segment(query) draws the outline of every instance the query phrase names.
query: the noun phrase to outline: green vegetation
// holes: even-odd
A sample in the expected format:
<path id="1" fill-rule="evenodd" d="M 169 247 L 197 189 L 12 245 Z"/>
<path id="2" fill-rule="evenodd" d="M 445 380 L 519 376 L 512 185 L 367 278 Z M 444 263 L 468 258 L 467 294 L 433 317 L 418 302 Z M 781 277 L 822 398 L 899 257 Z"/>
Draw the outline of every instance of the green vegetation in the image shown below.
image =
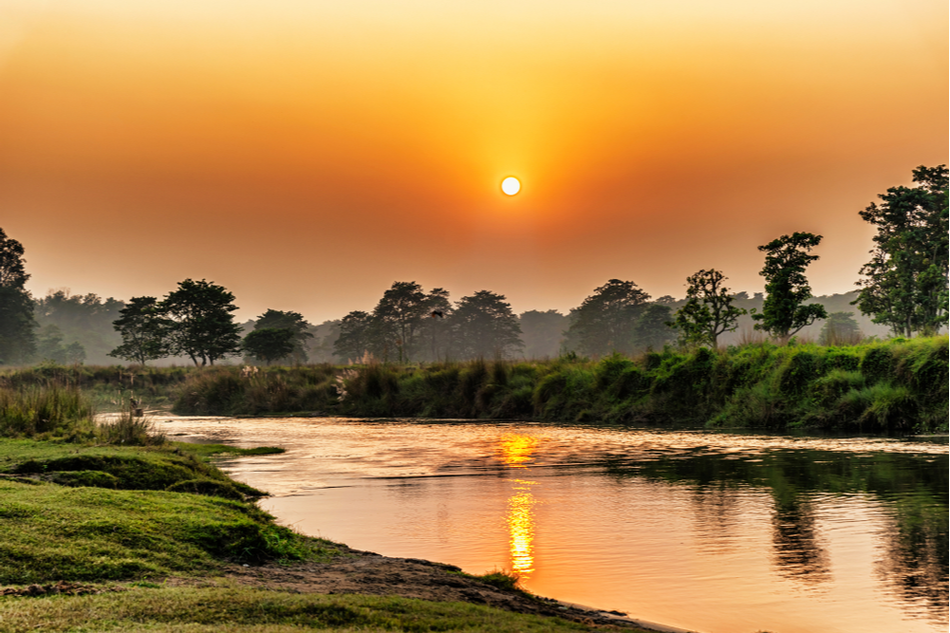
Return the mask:
<path id="1" fill-rule="evenodd" d="M 195 374 L 184 384 L 174 409 L 183 414 L 257 414 L 269 412 L 319 411 L 345 415 L 549 420 L 647 424 L 686 423 L 747 427 L 832 429 L 899 432 L 946 430 L 948 415 L 948 340 L 945 336 L 844 347 L 759 344 L 719 351 L 703 348 L 688 352 L 647 353 L 635 359 L 614 355 L 597 362 L 570 357 L 544 362 L 497 362 L 439 363 L 421 366 L 372 364 L 337 369 L 330 366 L 264 369 L 255 373 L 224 367 Z"/>
<path id="2" fill-rule="evenodd" d="M 754 328 L 764 330 L 782 341 L 786 341 L 805 327 L 820 319 L 827 318 L 827 313 L 822 305 L 804 302 L 812 297 L 810 286 L 804 274 L 805 268 L 820 257 L 808 253 L 820 244 L 822 236 L 804 232 L 796 232 L 790 236 L 784 235 L 758 248 L 766 254 L 765 265 L 760 273 L 766 280 L 766 295 L 761 312 L 751 315 L 757 322 Z"/>
<path id="3" fill-rule="evenodd" d="M 205 587 L 201 588 L 136 588 L 129 591 L 88 596 L 33 598 L 0 598 L 0 631 L 68 631 L 91 630 L 120 633 L 138 631 L 210 633 L 220 631 L 258 633 L 288 633 L 299 630 L 380 632 L 385 631 L 424 632 L 431 631 L 461 631 L 475 633 L 511 633 L 589 631 L 592 627 L 558 619 L 513 613 L 483 606 L 463 603 L 430 602 L 407 598 L 353 595 L 296 594 L 282 591 L 229 587 Z"/>
<path id="4" fill-rule="evenodd" d="M 718 338 L 722 333 L 736 330 L 738 318 L 747 311 L 731 305 L 735 298 L 725 286 L 723 282 L 727 279 L 721 272 L 714 269 L 707 270 L 703 269 L 686 279 L 688 286 L 686 304 L 676 312 L 674 325 L 680 331 L 683 342 L 687 344 L 709 345 L 714 349 L 718 348 Z"/>

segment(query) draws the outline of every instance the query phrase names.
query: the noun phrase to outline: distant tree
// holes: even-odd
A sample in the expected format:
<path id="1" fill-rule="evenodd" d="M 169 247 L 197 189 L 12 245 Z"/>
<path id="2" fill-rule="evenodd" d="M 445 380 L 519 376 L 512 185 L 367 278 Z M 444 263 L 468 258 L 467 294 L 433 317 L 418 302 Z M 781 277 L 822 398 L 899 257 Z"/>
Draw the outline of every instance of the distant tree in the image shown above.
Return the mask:
<path id="1" fill-rule="evenodd" d="M 327 320 L 318 325 L 312 325 L 307 329 L 314 337 L 312 341 L 308 346 L 308 361 L 312 363 L 333 363 L 339 360 L 346 361 L 346 357 L 341 359 L 334 353 L 334 344 L 340 335 L 340 331 L 341 319 Z"/>
<path id="2" fill-rule="evenodd" d="M 396 349 L 399 362 L 408 362 L 417 344 L 417 333 L 423 320 L 429 313 L 429 300 L 420 285 L 415 282 L 394 282 L 391 288 L 386 291 L 374 310 L 373 314 L 377 327 L 378 345 L 382 347 L 383 356 L 388 359 L 389 349 Z"/>
<path id="3" fill-rule="evenodd" d="M 342 360 L 357 360 L 363 357 L 364 353 L 371 350 L 374 324 L 372 316 L 364 311 L 352 311 L 343 318 L 340 324 L 340 333 L 333 346 L 335 355 Z"/>
<path id="4" fill-rule="evenodd" d="M 819 343 L 822 345 L 850 345 L 857 344 L 863 337 L 859 325 L 855 319 L 853 312 L 831 312 L 828 316 L 823 325 L 819 337 Z"/>
<path id="5" fill-rule="evenodd" d="M 114 321 L 121 317 L 121 311 L 125 306 L 124 302 L 111 298 L 104 299 L 93 293 L 83 295 L 71 294 L 69 289 L 50 290 L 46 296 L 35 301 L 34 316 L 39 326 L 56 325 L 62 332 L 64 339 L 79 342 L 88 354 L 90 362 L 102 364 L 110 362 L 109 352 L 122 344 L 122 337 L 114 327 Z"/>
<path id="6" fill-rule="evenodd" d="M 85 361 L 86 353 L 82 345 L 78 342 L 74 341 L 68 344 L 63 343 L 64 337 L 57 325 L 49 324 L 40 329 L 37 339 L 37 358 L 44 361 L 49 361 L 61 364 L 81 363 Z"/>
<path id="7" fill-rule="evenodd" d="M 423 357 L 430 361 L 437 361 L 446 357 L 451 340 L 451 330 L 446 319 L 450 317 L 453 309 L 449 297 L 449 292 L 442 288 L 435 288 L 426 295 L 425 317 L 421 321 L 418 330 L 418 336 L 420 353 L 424 351 Z"/>
<path id="8" fill-rule="evenodd" d="M 107 355 L 146 365 L 147 361 L 160 359 L 169 355 L 172 343 L 171 339 L 172 323 L 166 316 L 164 308 L 156 297 L 132 297 L 127 305 L 120 310 L 121 317 L 113 322 L 114 329 L 122 336 L 122 343 Z"/>
<path id="9" fill-rule="evenodd" d="M 289 328 L 261 328 L 252 330 L 243 340 L 243 348 L 249 355 L 258 360 L 270 364 L 290 355 L 295 350 L 295 333 Z"/>
<path id="10" fill-rule="evenodd" d="M 818 304 L 804 304 L 812 296 L 810 286 L 804 274 L 806 267 L 820 257 L 808 254 L 811 249 L 819 245 L 822 236 L 804 232 L 797 232 L 792 235 L 784 235 L 763 246 L 758 246 L 759 250 L 767 253 L 764 267 L 760 273 L 766 280 L 766 295 L 761 312 L 751 316 L 756 322 L 755 329 L 764 330 L 774 336 L 786 340 L 803 328 L 819 319 L 828 317 L 824 307 Z"/>
<path id="11" fill-rule="evenodd" d="M 718 345 L 718 338 L 722 333 L 736 330 L 739 316 L 746 314 L 746 310 L 731 305 L 734 297 L 723 283 L 727 278 L 719 271 L 714 269 L 707 270 L 702 269 L 687 279 L 687 303 L 676 312 L 674 324 L 678 328 L 682 340 L 688 344 L 707 344 L 716 349 Z"/>
<path id="12" fill-rule="evenodd" d="M 661 349 L 667 344 L 675 340 L 677 336 L 677 330 L 669 324 L 673 318 L 671 308 L 667 305 L 653 303 L 644 308 L 633 327 L 633 344 L 634 350 L 654 350 Z"/>
<path id="13" fill-rule="evenodd" d="M 29 277 L 25 270 L 24 249 L 21 243 L 7 236 L 0 228 L 0 364 L 19 364 L 27 362 L 32 358 L 36 350 L 35 323 L 33 313 L 33 303 L 30 294 L 24 286 Z"/>
<path id="14" fill-rule="evenodd" d="M 520 338 L 521 332 L 517 317 L 512 312 L 509 303 L 505 302 L 505 296 L 482 289 L 471 296 L 464 297 L 458 302 L 450 320 L 453 334 L 453 349 L 456 357 L 461 359 L 484 358 L 506 358 L 517 354 L 524 346 Z"/>
<path id="15" fill-rule="evenodd" d="M 519 322 L 522 332 L 522 339 L 525 345 L 524 354 L 526 358 L 532 359 L 553 358 L 559 355 L 564 338 L 564 332 L 569 326 L 569 318 L 556 310 L 552 309 L 543 312 L 534 310 L 524 312 L 519 317 Z"/>
<path id="16" fill-rule="evenodd" d="M 615 352 L 631 354 L 633 345 L 633 328 L 637 319 L 651 297 L 633 282 L 611 279 L 604 285 L 595 289 L 594 294 L 586 298 L 579 307 L 572 312 L 572 322 L 566 334 L 581 349 L 575 350 L 590 355 L 605 355 Z"/>
<path id="17" fill-rule="evenodd" d="M 946 164 L 931 168 L 920 166 L 912 172 L 916 187 L 893 187 L 878 196 L 882 201 L 880 205 L 873 203 L 860 213 L 862 218 L 877 228 L 871 260 L 859 271 L 865 278 L 856 283 L 862 289 L 855 303 L 863 314 L 873 315 L 873 322 L 888 325 L 898 335 L 910 337 L 916 332 L 931 334 L 947 323 L 948 288 L 948 175 Z"/>
<path id="18" fill-rule="evenodd" d="M 672 306 L 674 305 L 679 301 L 670 295 L 663 295 L 655 300 L 654 303 L 661 305 Z"/>
<path id="19" fill-rule="evenodd" d="M 291 331 L 292 350 L 283 356 L 291 357 L 291 361 L 298 364 L 302 364 L 308 362 L 307 343 L 313 338 L 313 334 L 308 330 L 312 327 L 299 312 L 287 311 L 281 311 L 269 309 L 260 316 L 254 326 L 254 330 L 269 329 L 285 329 Z M 282 357 L 272 360 L 278 360 Z"/>
<path id="20" fill-rule="evenodd" d="M 188 355 L 196 365 L 214 364 L 215 360 L 240 353 L 241 347 L 240 326 L 234 322 L 233 312 L 239 309 L 233 303 L 234 295 L 221 286 L 204 280 L 198 281 L 187 279 L 178 284 L 178 289 L 168 294 L 161 304 L 171 321 L 171 340 L 174 353 Z"/>

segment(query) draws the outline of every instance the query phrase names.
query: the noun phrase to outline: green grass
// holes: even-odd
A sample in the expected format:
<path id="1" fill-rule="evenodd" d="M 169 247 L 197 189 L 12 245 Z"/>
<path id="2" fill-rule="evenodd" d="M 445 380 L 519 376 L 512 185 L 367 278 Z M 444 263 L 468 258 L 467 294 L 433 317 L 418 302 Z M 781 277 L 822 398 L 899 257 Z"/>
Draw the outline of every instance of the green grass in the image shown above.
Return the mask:
<path id="1" fill-rule="evenodd" d="M 594 628 L 559 619 L 519 614 L 473 604 L 433 602 L 405 598 L 353 595 L 296 594 L 270 590 L 229 587 L 136 589 L 123 592 L 83 596 L 27 598 L 0 597 L 0 633 L 10 633 L 40 630 L 50 632 L 96 631 L 122 633 L 144 631 L 186 633 L 281 633 L 304 630 L 333 631 L 392 632 L 461 631 L 475 633 L 515 633 L 589 631 Z"/>
<path id="2" fill-rule="evenodd" d="M 231 479 L 190 449 L 201 445 L 171 445 L 161 448 L 101 446 L 20 439 L 0 439 L 0 473 L 9 475 L 0 479 L 0 582 L 20 584 L 59 580 L 97 581 L 155 577 L 176 573 L 209 573 L 226 561 L 247 561 L 319 559 L 336 551 L 329 542 L 303 537 L 273 523 L 272 518 L 247 500 L 263 493 Z M 204 451 L 209 455 L 230 448 L 220 446 Z"/>

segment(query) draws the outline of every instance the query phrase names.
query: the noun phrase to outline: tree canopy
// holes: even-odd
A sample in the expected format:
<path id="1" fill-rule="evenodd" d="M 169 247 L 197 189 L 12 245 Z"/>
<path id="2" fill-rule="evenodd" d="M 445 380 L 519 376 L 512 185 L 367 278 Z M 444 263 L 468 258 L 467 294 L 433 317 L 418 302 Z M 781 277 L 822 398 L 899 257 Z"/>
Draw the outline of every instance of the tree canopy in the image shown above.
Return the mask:
<path id="1" fill-rule="evenodd" d="M 168 356 L 171 351 L 171 335 L 173 323 L 165 316 L 165 308 L 156 297 L 133 297 L 126 306 L 119 311 L 122 316 L 113 322 L 114 329 L 122 336 L 122 344 L 110 351 L 108 355 L 144 365 L 150 360 L 156 360 Z"/>
<path id="2" fill-rule="evenodd" d="M 4 231 L 0 228 L 0 364 L 18 364 L 30 361 L 36 350 L 35 323 L 33 315 L 33 303 L 29 291 L 24 287 L 29 276 L 25 271 L 24 248 L 20 242 L 6 236 Z"/>
<path id="3" fill-rule="evenodd" d="M 221 286 L 204 280 L 198 281 L 187 279 L 178 283 L 178 289 L 168 294 L 162 304 L 171 322 L 171 348 L 173 353 L 188 355 L 196 365 L 214 364 L 215 360 L 239 353 L 241 349 L 240 327 L 234 322 L 233 312 L 239 309 L 233 303 L 234 295 Z"/>
<path id="4" fill-rule="evenodd" d="M 675 324 L 679 331 L 684 342 L 688 344 L 708 344 L 714 349 L 718 347 L 718 338 L 723 332 L 736 330 L 739 316 L 745 314 L 746 310 L 733 306 L 734 297 L 723 283 L 727 278 L 719 271 L 714 269 L 707 270 L 702 269 L 687 279 L 687 302 L 675 314 Z"/>
<path id="5" fill-rule="evenodd" d="M 586 298 L 578 308 L 572 311 L 572 321 L 566 335 L 582 353 L 590 355 L 607 355 L 614 352 L 629 354 L 634 350 L 633 329 L 638 317 L 651 297 L 633 282 L 611 279 L 604 285 L 595 289 L 594 294 Z"/>
<path id="6" fill-rule="evenodd" d="M 461 299 L 457 304 L 450 320 L 453 337 L 453 355 L 461 359 L 484 358 L 507 358 L 513 356 L 523 348 L 520 325 L 504 296 L 487 290 L 483 290 Z"/>
<path id="7" fill-rule="evenodd" d="M 243 341 L 243 349 L 254 358 L 269 364 L 291 355 L 295 348 L 295 332 L 288 328 L 266 328 L 256 328 L 246 335 Z"/>
<path id="8" fill-rule="evenodd" d="M 284 329 L 290 332 L 289 340 L 292 348 L 281 357 L 276 358 L 271 360 L 278 360 L 285 357 L 298 364 L 302 364 L 308 361 L 307 345 L 314 335 L 308 330 L 312 327 L 300 313 L 292 311 L 282 311 L 269 309 L 258 318 L 254 326 L 254 330 L 269 329 Z M 276 335 L 271 335 L 272 339 L 276 341 Z"/>
<path id="9" fill-rule="evenodd" d="M 772 335 L 786 340 L 804 327 L 828 315 L 820 304 L 804 304 L 812 296 L 810 287 L 804 273 L 807 266 L 820 257 L 808 253 L 821 243 L 822 236 L 804 232 L 796 232 L 790 236 L 785 235 L 757 248 L 766 253 L 765 264 L 760 275 L 766 278 L 766 295 L 761 312 L 751 315 L 756 322 L 755 329 L 764 330 Z"/>
<path id="10" fill-rule="evenodd" d="M 856 283 L 862 289 L 855 303 L 863 314 L 871 315 L 874 322 L 888 325 L 896 334 L 910 337 L 916 332 L 931 334 L 947 323 L 948 289 L 948 183 L 948 170 L 944 164 L 931 168 L 921 166 L 912 171 L 915 187 L 893 187 L 878 196 L 881 204 L 872 203 L 859 215 L 877 228 L 871 260 L 859 270 L 864 278 Z"/>

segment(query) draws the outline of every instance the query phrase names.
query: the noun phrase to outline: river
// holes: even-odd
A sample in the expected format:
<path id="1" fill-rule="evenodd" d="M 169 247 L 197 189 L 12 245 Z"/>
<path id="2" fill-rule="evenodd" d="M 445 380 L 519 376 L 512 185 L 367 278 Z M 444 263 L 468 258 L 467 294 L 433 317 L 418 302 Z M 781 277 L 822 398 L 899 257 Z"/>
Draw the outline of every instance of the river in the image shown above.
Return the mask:
<path id="1" fill-rule="evenodd" d="M 336 418 L 243 419 L 159 417 L 155 424 L 173 439 L 284 447 L 286 454 L 239 458 L 221 464 L 233 477 L 272 494 L 259 505 L 299 531 L 390 556 L 422 558 L 455 564 L 474 574 L 499 569 L 516 571 L 529 591 L 566 601 L 625 612 L 634 617 L 707 633 L 770 631 L 774 633 L 899 631 L 906 632 L 946 632 L 948 624 L 948 438 L 805 437 L 746 433 L 462 421 L 402 420 L 351 420 Z"/>

